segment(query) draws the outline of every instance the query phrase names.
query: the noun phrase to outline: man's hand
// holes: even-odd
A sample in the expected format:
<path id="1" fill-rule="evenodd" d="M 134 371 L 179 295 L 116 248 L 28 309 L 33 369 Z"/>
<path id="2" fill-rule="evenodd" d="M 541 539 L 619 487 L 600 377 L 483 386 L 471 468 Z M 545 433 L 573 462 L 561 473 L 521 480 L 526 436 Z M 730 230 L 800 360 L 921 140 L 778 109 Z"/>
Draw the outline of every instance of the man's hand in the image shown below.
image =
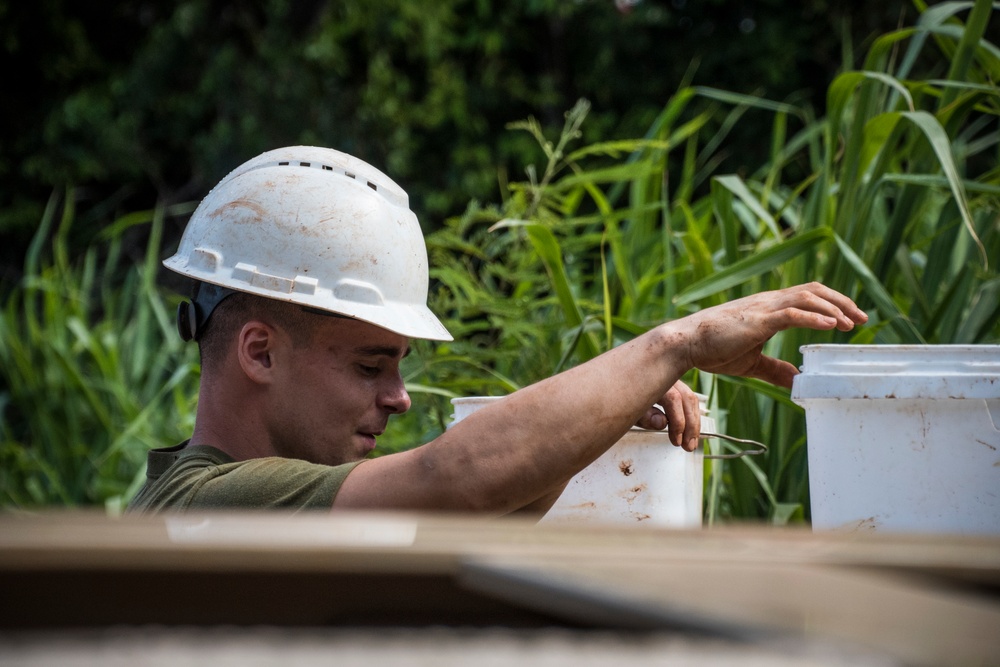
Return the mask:
<path id="1" fill-rule="evenodd" d="M 709 372 L 757 378 L 779 386 L 790 387 L 797 370 L 792 364 L 766 356 L 761 353 L 764 344 L 779 331 L 795 327 L 823 330 L 838 329 L 845 332 L 869 319 L 851 299 L 819 283 L 810 283 L 782 290 L 761 293 L 704 310 L 668 324 L 685 332 L 690 365 Z"/>
<path id="2" fill-rule="evenodd" d="M 652 430 L 668 429 L 669 437 L 673 445 L 682 447 L 687 451 L 693 451 L 697 446 L 700 435 L 701 417 L 700 402 L 697 395 L 683 382 L 677 381 L 658 402 L 657 405 L 662 407 L 662 411 L 655 406 L 650 407 L 645 414 L 637 423 L 639 427 Z"/>

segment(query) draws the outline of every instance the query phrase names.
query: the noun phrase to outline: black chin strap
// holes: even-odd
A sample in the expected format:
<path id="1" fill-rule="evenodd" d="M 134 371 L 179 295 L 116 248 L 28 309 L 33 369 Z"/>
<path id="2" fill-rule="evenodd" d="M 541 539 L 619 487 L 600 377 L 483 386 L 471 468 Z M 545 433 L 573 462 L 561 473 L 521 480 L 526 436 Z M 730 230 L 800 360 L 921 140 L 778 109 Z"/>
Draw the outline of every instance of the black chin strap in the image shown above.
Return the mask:
<path id="1" fill-rule="evenodd" d="M 210 283 L 196 282 L 194 286 L 191 301 L 184 301 L 179 304 L 177 312 L 177 326 L 179 334 L 184 341 L 199 340 L 214 309 L 227 297 L 236 293 L 236 291 Z"/>

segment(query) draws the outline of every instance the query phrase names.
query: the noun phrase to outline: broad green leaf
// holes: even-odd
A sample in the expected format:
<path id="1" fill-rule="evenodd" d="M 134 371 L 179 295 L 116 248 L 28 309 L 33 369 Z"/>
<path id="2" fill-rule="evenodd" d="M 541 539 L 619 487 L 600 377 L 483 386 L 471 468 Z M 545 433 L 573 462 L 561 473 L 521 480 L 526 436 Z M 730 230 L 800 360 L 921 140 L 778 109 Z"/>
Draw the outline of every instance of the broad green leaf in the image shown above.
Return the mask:
<path id="1" fill-rule="evenodd" d="M 771 522 L 775 525 L 786 525 L 790 523 L 804 521 L 804 509 L 802 503 L 785 503 L 777 502 L 772 508 L 772 513 Z"/>
<path id="2" fill-rule="evenodd" d="M 950 63 L 947 79 L 955 81 L 965 80 L 976 51 L 986 30 L 992 9 L 992 0 L 976 0 L 968 17 L 965 28 L 962 32 L 956 52 Z M 955 100 L 957 93 L 954 88 L 946 88 L 941 100 L 942 107 L 949 105 Z"/>
<path id="3" fill-rule="evenodd" d="M 770 111 L 795 115 L 800 113 L 799 108 L 793 105 L 771 101 L 757 96 L 744 94 L 703 86 L 697 86 L 692 89 L 700 96 L 730 104 L 757 108 Z"/>
<path id="4" fill-rule="evenodd" d="M 598 155 L 618 158 L 623 154 L 627 154 L 645 150 L 669 150 L 674 147 L 669 141 L 645 139 L 637 140 L 624 140 L 604 142 L 589 145 L 576 150 L 568 155 L 566 159 L 569 162 L 575 162 L 587 157 Z"/>
<path id="5" fill-rule="evenodd" d="M 980 342 L 981 336 L 988 333 L 990 327 L 995 325 L 997 321 L 997 314 L 1000 309 L 1000 278 L 995 278 L 983 283 L 975 293 L 968 314 L 957 331 L 954 338 L 954 343 L 974 344 Z"/>
<path id="6" fill-rule="evenodd" d="M 627 163 L 615 166 L 570 174 L 551 184 L 551 192 L 559 192 L 585 184 L 596 183 L 610 183 L 622 181 L 630 181 L 635 179 L 647 177 L 658 172 L 658 166 L 644 162 L 637 163 Z"/>
<path id="7" fill-rule="evenodd" d="M 929 142 L 947 179 L 955 200 L 958 204 L 962 219 L 968 233 L 980 252 L 984 268 L 988 268 L 989 262 L 985 248 L 976 231 L 963 186 L 963 182 L 958 172 L 951 153 L 950 141 L 946 133 L 934 116 L 926 112 L 919 111 L 902 113 L 902 117 L 914 124 L 924 135 Z"/>
<path id="8" fill-rule="evenodd" d="M 719 228 L 722 238 L 726 263 L 731 265 L 738 261 L 738 245 L 739 229 L 733 207 L 733 195 L 731 191 L 713 178 L 711 190 L 711 200 L 714 214 L 719 222 Z"/>
<path id="9" fill-rule="evenodd" d="M 902 338 L 902 342 L 909 344 L 927 344 L 922 335 L 918 332 L 909 319 L 899 310 L 885 286 L 881 284 L 866 264 L 838 235 L 833 236 L 840 252 L 863 285 L 868 296 L 872 298 L 878 308 Z"/>
<path id="10" fill-rule="evenodd" d="M 711 295 L 722 292 L 778 267 L 810 250 L 832 237 L 831 232 L 826 228 L 818 228 L 795 236 L 748 257 L 699 281 L 683 290 L 674 300 L 678 305 L 689 304 Z"/>
<path id="11" fill-rule="evenodd" d="M 733 175 L 723 175 L 713 180 L 727 189 L 753 212 L 764 223 L 775 238 L 781 238 L 781 233 L 775 220 L 753 195 L 739 176 Z"/>
<path id="12" fill-rule="evenodd" d="M 793 410 L 801 410 L 795 403 L 791 401 L 789 390 L 785 388 L 776 386 L 756 379 L 719 375 L 718 381 L 746 388 L 757 394 L 767 397 Z"/>
<path id="13" fill-rule="evenodd" d="M 571 327 L 579 327 L 583 321 L 583 316 L 578 306 L 566 273 L 559 244 L 550 230 L 540 225 L 534 224 L 526 227 L 527 236 L 544 264 L 562 308 L 567 324 Z M 581 335 L 579 342 L 582 347 L 585 358 L 596 357 L 600 350 L 590 335 Z"/>

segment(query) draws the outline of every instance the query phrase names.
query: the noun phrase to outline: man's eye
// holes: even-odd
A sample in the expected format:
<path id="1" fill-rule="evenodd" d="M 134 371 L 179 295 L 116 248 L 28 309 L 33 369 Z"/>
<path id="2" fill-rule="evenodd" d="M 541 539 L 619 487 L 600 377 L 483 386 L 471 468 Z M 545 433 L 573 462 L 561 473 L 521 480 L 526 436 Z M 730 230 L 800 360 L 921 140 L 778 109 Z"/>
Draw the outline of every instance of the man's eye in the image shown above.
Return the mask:
<path id="1" fill-rule="evenodd" d="M 378 366 L 359 365 L 358 367 L 363 374 L 367 376 L 374 376 L 378 374 L 379 370 Z"/>

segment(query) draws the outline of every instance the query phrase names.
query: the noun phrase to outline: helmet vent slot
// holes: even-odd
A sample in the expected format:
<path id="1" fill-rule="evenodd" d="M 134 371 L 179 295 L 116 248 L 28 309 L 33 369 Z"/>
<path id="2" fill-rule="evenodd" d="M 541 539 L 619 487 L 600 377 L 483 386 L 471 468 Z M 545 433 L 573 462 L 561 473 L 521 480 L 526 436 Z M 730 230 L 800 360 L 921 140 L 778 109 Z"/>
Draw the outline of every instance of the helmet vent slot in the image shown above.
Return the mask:
<path id="1" fill-rule="evenodd" d="M 382 190 L 376 182 L 360 177 L 355 173 L 336 166 L 329 165 L 304 161 L 278 161 L 276 166 L 297 166 L 311 168 L 318 168 L 323 170 L 342 174 L 347 177 L 365 183 L 370 189 L 386 196 L 386 191 Z M 256 168 L 264 167 L 268 165 L 261 165 Z M 390 200 L 395 201 L 391 195 Z M 276 163 L 269 163 L 273 166 Z"/>
<path id="2" fill-rule="evenodd" d="M 378 185 L 371 181 L 366 181 L 367 186 L 373 190 L 378 191 Z M 344 175 L 350 178 L 357 180 L 357 175 L 351 172 L 343 171 Z M 329 169 L 329 167 L 324 167 L 324 169 Z"/>

